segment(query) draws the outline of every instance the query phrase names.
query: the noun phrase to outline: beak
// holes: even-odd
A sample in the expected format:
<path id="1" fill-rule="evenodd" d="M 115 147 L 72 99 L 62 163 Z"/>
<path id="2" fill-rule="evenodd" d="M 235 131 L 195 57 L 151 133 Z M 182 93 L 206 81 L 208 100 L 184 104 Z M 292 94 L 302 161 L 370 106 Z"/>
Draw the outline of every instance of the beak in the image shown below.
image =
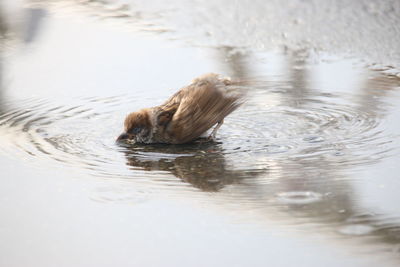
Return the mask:
<path id="1" fill-rule="evenodd" d="M 120 134 L 116 140 L 117 142 L 131 138 L 130 137 L 130 135 L 124 132 L 125 133 Z"/>

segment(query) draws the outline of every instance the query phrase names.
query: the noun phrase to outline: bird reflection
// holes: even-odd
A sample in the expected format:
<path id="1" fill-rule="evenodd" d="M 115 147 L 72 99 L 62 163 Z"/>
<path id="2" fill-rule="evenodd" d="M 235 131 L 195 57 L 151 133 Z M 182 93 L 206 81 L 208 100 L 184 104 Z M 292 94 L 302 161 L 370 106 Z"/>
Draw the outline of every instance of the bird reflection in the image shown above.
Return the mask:
<path id="1" fill-rule="evenodd" d="M 173 146 L 169 145 L 134 145 L 126 147 L 125 154 L 127 161 L 127 165 L 147 171 L 165 171 L 169 172 L 184 182 L 189 184 L 206 192 L 217 192 L 227 185 L 242 183 L 245 178 L 256 177 L 267 171 L 236 170 L 227 164 L 222 148 L 220 143 L 200 140 L 186 145 L 177 145 Z"/>
<path id="2" fill-rule="evenodd" d="M 219 192 L 216 197 L 221 195 L 228 200 L 234 198 L 240 202 L 237 209 L 248 210 L 257 210 L 257 214 L 269 220 L 283 213 L 289 217 L 286 223 L 300 217 L 312 225 L 319 223 L 330 230 L 349 225 L 367 225 L 372 227 L 372 235 L 389 244 L 400 244 L 400 228 L 399 223 L 378 214 L 371 208 L 360 207 L 355 188 L 350 181 L 354 180 L 354 167 L 345 162 L 355 162 L 364 155 L 355 153 L 337 157 L 328 153 L 315 154 L 326 148 L 311 144 L 297 155 L 288 154 L 284 157 L 275 157 L 263 151 L 253 154 L 246 160 L 242 156 L 246 153 L 226 154 L 222 143 L 200 141 L 186 145 L 136 145 L 126 146 L 123 150 L 127 164 L 132 170 L 161 171 L 169 173 L 184 182 L 205 192 Z M 315 75 L 307 66 L 307 51 L 290 51 L 285 53 L 282 59 L 286 62 L 285 69 L 279 78 L 281 83 L 287 86 L 281 92 L 278 105 L 310 111 L 307 99 L 320 93 L 317 88 L 313 90 L 309 82 Z M 357 96 L 354 100 L 358 110 L 368 112 L 369 118 L 384 117 L 388 92 L 399 87 L 399 81 L 395 79 L 388 80 L 385 76 L 377 75 L 374 79 L 366 80 L 357 91 Z M 218 49 L 219 57 L 215 57 L 229 76 L 242 80 L 253 81 L 255 73 L 260 73 L 263 69 L 257 70 L 257 55 L 245 52 L 234 47 L 225 47 Z M 39 32 L 46 12 L 39 9 L 27 9 L 27 26 L 22 40 L 27 43 L 31 43 Z M 282 198 L 282 192 L 312 192 L 320 194 L 320 199 L 312 203 L 303 204 L 294 198 Z M 253 94 L 257 92 L 266 99 L 271 96 L 271 89 L 276 89 L 276 83 L 271 82 L 272 77 L 259 75 L 264 78 L 259 88 L 249 88 Z M 265 164 L 265 169 L 251 169 L 254 161 L 260 159 L 271 164 Z M 124 15 L 124 11 L 119 10 L 112 17 L 133 21 Z M 0 13 L 0 35 L 5 33 L 5 24 Z M 247 168 L 237 168 L 238 163 L 247 160 Z M 102 8 L 104 17 L 116 12 Z M 221 192 L 228 186 L 234 187 L 234 192 Z M 258 177 L 263 177 L 261 182 L 246 183 Z M 1 84 L 1 56 L 0 58 L 0 88 Z M 353 147 L 351 151 L 362 152 Z M 298 157 L 300 153 L 309 157 Z M 94 1 L 80 1 L 88 4 Z"/>

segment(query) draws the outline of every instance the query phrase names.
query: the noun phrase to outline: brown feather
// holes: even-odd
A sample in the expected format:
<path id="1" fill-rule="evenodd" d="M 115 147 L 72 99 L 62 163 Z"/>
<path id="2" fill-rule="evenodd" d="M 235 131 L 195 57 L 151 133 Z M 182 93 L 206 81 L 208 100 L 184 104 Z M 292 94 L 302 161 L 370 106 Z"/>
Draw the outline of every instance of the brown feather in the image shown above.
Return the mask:
<path id="1" fill-rule="evenodd" d="M 236 109 L 241 103 L 241 96 L 234 94 L 228 90 L 228 86 L 232 83 L 226 79 L 221 79 L 217 74 L 206 74 L 196 79 L 188 86 L 181 89 L 176 93 L 162 105 L 150 109 L 146 109 L 127 115 L 125 131 L 128 132 L 139 124 L 145 124 L 146 127 L 152 127 L 147 139 L 134 137 L 135 141 L 150 143 L 165 143 L 180 144 L 189 142 L 199 137 L 216 124 L 222 122 L 224 118 Z"/>
<path id="2" fill-rule="evenodd" d="M 238 107 L 238 97 L 233 95 L 229 96 L 223 81 L 213 75 L 200 78 L 195 80 L 190 86 L 186 87 L 181 90 L 181 97 L 178 109 L 174 115 L 167 131 L 173 134 L 174 142 L 179 143 L 183 143 L 188 142 L 199 137 L 214 125 L 222 120 Z"/>

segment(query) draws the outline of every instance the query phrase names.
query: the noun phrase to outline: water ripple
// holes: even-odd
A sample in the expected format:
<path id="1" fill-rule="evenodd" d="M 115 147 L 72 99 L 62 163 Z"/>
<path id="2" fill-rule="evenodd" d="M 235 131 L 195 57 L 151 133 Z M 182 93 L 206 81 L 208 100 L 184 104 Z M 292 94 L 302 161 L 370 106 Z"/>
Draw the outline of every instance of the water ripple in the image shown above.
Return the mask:
<path id="1" fill-rule="evenodd" d="M 13 146 L 18 147 L 14 152 L 23 151 L 30 155 L 45 156 L 57 161 L 72 164 L 78 164 L 83 167 L 104 174 L 108 169 L 110 176 L 121 175 L 121 166 L 114 162 L 116 156 L 125 153 L 128 166 L 136 164 L 147 170 L 151 164 L 159 165 L 159 169 L 169 171 L 176 168 L 174 161 L 182 161 L 186 158 L 197 160 L 201 159 L 210 164 L 205 158 L 215 158 L 216 164 L 221 164 L 221 157 L 224 165 L 231 161 L 245 170 L 249 169 L 254 170 L 254 166 L 268 165 L 267 160 L 279 159 L 288 163 L 296 164 L 300 161 L 318 160 L 329 166 L 349 166 L 369 164 L 388 156 L 393 149 L 390 136 L 386 136 L 381 128 L 379 116 L 361 110 L 332 95 L 322 95 L 309 99 L 302 99 L 302 106 L 288 106 L 284 102 L 272 105 L 265 105 L 265 98 L 282 92 L 267 92 L 261 100 L 257 97 L 250 99 L 248 104 L 227 119 L 219 133 L 217 142 L 213 144 L 198 144 L 190 146 L 141 146 L 117 147 L 113 140 L 121 128 L 123 115 L 120 110 L 126 107 L 133 100 L 121 95 L 105 98 L 88 98 L 78 99 L 72 106 L 55 105 L 50 101 L 31 99 L 23 102 L 24 109 L 11 108 L 0 115 L 0 129 L 6 139 L 2 148 Z M 249 158 L 247 163 L 238 163 Z"/>
<path id="2" fill-rule="evenodd" d="M 278 194 L 277 194 L 276 198 L 279 203 L 286 204 L 299 205 L 308 204 L 320 201 L 322 200 L 322 194 L 315 192 L 307 191 L 305 192 L 299 191 L 297 192 L 282 192 Z"/>
<path id="3" fill-rule="evenodd" d="M 216 142 L 196 142 L 186 145 L 160 145 L 115 144 L 115 139 L 122 129 L 123 119 L 127 113 L 142 107 L 154 105 L 154 99 L 136 95 L 131 97 L 125 96 L 95 97 L 70 99 L 69 104 L 61 103 L 55 99 L 27 99 L 22 101 L 2 104 L 0 114 L 0 153 L 42 168 L 62 165 L 93 177 L 112 182 L 94 192 L 89 198 L 99 202 L 140 203 L 148 200 L 153 192 L 163 192 L 173 197 L 188 194 L 193 198 L 204 196 L 201 192 L 214 196 L 213 201 L 232 203 L 266 216 L 275 208 L 292 215 L 298 223 L 303 221 L 326 222 L 334 224 L 336 232 L 343 235 L 379 235 L 395 243 L 399 241 L 398 218 L 389 219 L 377 216 L 356 216 L 357 210 L 351 200 L 351 189 L 347 180 L 353 179 L 357 168 L 375 164 L 386 158 L 395 156 L 398 151 L 394 136 L 385 131 L 386 123 L 381 109 L 377 110 L 359 105 L 352 95 L 338 95 L 313 92 L 313 96 L 292 96 L 286 87 L 267 86 L 261 82 L 243 89 L 251 93 L 243 106 L 226 119 L 218 133 Z"/>

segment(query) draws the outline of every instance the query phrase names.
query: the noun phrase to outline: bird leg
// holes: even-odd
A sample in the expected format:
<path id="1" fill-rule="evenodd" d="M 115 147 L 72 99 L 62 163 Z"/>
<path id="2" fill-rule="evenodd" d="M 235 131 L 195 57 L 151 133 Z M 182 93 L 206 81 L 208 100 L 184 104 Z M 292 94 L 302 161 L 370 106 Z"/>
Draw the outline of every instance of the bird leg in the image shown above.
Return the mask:
<path id="1" fill-rule="evenodd" d="M 218 130 L 222 125 L 224 121 L 225 120 L 221 120 L 221 121 L 217 123 L 217 124 L 213 130 L 208 138 L 208 140 L 215 140 L 216 134 Z"/>

